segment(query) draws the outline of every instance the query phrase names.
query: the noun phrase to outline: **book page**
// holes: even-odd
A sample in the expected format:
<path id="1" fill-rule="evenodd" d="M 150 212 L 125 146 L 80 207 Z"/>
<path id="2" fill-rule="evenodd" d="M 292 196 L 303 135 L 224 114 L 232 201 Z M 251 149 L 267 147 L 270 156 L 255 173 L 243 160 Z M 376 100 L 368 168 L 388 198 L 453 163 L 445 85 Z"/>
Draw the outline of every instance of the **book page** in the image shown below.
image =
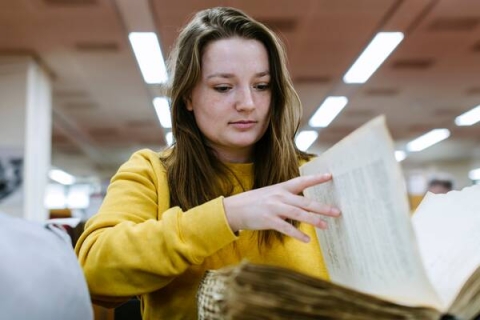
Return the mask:
<path id="1" fill-rule="evenodd" d="M 450 306 L 464 283 L 480 264 L 480 185 L 465 188 L 461 191 L 452 191 L 447 194 L 436 194 L 428 193 L 417 209 L 412 219 L 417 237 L 421 255 L 430 280 L 445 303 Z"/>
<path id="2" fill-rule="evenodd" d="M 340 208 L 343 215 L 339 218 L 326 218 L 329 226 L 327 230 L 316 230 L 330 277 L 332 281 L 365 293 L 369 293 L 401 304 L 429 306 L 436 308 L 444 308 L 430 283 L 423 268 L 411 223 L 404 179 L 399 165 L 395 159 L 392 141 L 385 125 L 385 117 L 378 117 L 355 131 L 319 157 L 301 167 L 302 175 L 330 172 L 333 176 L 333 181 L 304 190 L 305 196 Z"/>

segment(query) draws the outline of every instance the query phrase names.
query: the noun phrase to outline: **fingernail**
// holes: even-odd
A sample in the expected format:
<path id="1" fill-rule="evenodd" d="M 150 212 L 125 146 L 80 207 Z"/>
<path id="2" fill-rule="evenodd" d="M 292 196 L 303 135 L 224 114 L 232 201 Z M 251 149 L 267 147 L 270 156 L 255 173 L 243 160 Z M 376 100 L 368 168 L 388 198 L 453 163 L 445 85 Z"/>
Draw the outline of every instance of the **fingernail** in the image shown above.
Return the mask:
<path id="1" fill-rule="evenodd" d="M 322 229 L 326 229 L 327 224 L 326 223 L 324 220 L 320 220 L 318 224 L 317 225 L 318 228 Z"/>
<path id="2" fill-rule="evenodd" d="M 304 236 L 302 240 L 302 241 L 306 243 L 310 242 L 310 238 L 308 236 Z"/>
<path id="3" fill-rule="evenodd" d="M 326 179 L 328 178 L 331 178 L 331 174 L 330 173 L 326 173 L 321 176 Z"/>
<path id="4" fill-rule="evenodd" d="M 332 213 L 336 215 L 340 215 L 341 211 L 337 208 L 331 208 L 330 212 L 331 210 L 331 214 Z"/>

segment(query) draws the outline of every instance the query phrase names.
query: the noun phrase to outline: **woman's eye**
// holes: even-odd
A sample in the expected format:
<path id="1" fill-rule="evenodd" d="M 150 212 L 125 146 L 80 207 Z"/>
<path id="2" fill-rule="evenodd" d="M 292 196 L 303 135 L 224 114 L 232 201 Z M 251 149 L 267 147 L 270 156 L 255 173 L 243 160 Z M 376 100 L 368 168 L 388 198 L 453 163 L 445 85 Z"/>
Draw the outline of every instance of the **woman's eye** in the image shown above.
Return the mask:
<path id="1" fill-rule="evenodd" d="M 215 86 L 214 89 L 215 90 L 218 92 L 228 92 L 226 91 L 230 90 L 231 87 L 222 85 L 223 86 Z"/>
<path id="2" fill-rule="evenodd" d="M 270 84 L 268 83 L 262 83 L 258 84 L 254 86 L 255 88 L 256 89 L 260 91 L 268 90 L 270 88 Z"/>

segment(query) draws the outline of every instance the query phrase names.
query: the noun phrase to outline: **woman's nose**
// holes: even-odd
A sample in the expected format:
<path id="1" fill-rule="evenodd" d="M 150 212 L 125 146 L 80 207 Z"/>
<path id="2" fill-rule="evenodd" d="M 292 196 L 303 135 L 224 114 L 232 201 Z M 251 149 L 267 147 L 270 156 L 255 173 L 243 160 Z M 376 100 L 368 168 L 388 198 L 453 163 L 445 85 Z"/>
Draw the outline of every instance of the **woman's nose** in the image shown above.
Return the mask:
<path id="1" fill-rule="evenodd" d="M 236 108 L 239 111 L 250 111 L 254 109 L 255 107 L 253 96 L 252 88 L 246 88 L 239 90 L 237 95 Z"/>

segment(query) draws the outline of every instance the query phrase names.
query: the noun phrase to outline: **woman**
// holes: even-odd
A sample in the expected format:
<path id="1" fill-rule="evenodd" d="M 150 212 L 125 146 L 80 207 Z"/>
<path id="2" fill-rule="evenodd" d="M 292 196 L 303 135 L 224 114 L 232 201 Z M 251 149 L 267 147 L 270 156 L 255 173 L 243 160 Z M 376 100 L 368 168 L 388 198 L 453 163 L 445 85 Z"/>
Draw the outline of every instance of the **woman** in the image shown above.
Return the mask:
<path id="1" fill-rule="evenodd" d="M 283 49 L 275 35 L 264 26 L 238 10 L 227 8 L 214 8 L 199 12 L 180 34 L 172 58 L 173 64 L 171 94 L 173 132 L 177 144 L 160 154 L 147 150 L 138 151 L 119 170 L 112 180 L 100 212 L 89 221 L 76 249 L 95 303 L 115 305 L 133 296 L 141 296 L 143 319 L 196 319 L 196 290 L 205 271 L 239 263 L 243 258 L 252 262 L 282 266 L 319 277 L 327 277 L 313 227 L 326 228 L 321 216 L 338 216 L 338 209 L 306 199 L 300 195 L 305 188 L 331 180 L 331 175 L 299 177 L 299 165 L 309 159 L 308 155 L 296 149 L 293 138 L 299 123 L 301 107 L 288 75 Z"/>

